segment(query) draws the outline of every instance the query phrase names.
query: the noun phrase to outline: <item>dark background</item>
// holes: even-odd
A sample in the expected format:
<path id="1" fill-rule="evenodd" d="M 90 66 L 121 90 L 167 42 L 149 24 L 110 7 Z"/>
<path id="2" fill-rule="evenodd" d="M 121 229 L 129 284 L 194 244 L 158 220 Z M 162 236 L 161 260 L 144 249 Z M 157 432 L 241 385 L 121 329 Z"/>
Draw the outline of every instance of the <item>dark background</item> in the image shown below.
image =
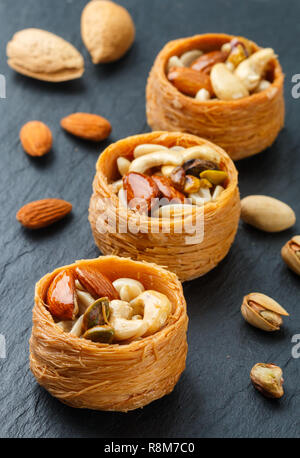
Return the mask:
<path id="1" fill-rule="evenodd" d="M 281 259 L 280 248 L 291 236 L 300 232 L 298 222 L 292 230 L 270 236 L 241 224 L 235 243 L 228 257 L 213 271 L 204 277 L 184 285 L 190 320 L 188 335 L 189 349 L 186 370 L 172 394 L 140 410 L 125 414 L 76 410 L 63 405 L 38 386 L 28 367 L 28 341 L 31 330 L 31 316 L 35 281 L 58 266 L 70 263 L 77 259 L 98 257 L 99 253 L 94 244 L 87 218 L 89 201 L 97 156 L 108 144 L 126 136 L 147 131 L 144 101 L 145 82 L 155 56 L 166 42 L 176 38 L 204 32 L 224 32 L 243 35 L 252 39 L 262 46 L 272 46 L 278 54 L 285 73 L 286 125 L 273 147 L 258 156 L 238 162 L 241 196 L 263 193 L 281 199 L 293 207 L 300 219 L 299 184 L 299 151 L 300 142 L 299 113 L 300 101 L 291 97 L 291 75 L 300 72 L 300 0 L 162 0 L 126 0 L 118 2 L 128 8 L 134 19 L 137 31 L 135 44 L 127 56 L 116 64 L 93 66 L 80 38 L 80 17 L 85 1 L 77 0 L 0 0 L 0 73 L 5 75 L 7 82 L 7 99 L 0 99 L 0 226 L 1 230 L 0 333 L 6 336 L 7 358 L 0 360 L 0 437 L 252 437 L 299 437 L 300 376 L 300 359 L 291 358 L 292 336 L 300 333 L 299 278 L 287 269 Z M 28 27 L 43 28 L 58 34 L 71 42 L 84 54 L 87 70 L 80 80 L 58 84 L 44 83 L 18 75 L 8 68 L 5 57 L 5 45 L 16 31 Z M 241 317 L 240 308 L 243 296 L 252 291 L 263 292 L 272 296 L 290 312 L 283 329 L 275 334 L 265 333 L 247 325 Z M 34 232 L 23 229 L 15 219 L 16 211 L 27 202 L 46 197 L 61 197 L 73 203 L 72 215 L 51 228 Z M 97 145 L 78 140 L 60 129 L 59 120 L 74 111 L 96 112 L 106 117 L 112 122 L 113 131 L 108 141 Z M 250 368 L 257 362 L 272 362 L 281 366 L 284 372 L 286 394 L 280 401 L 266 400 L 252 388 L 249 377 Z M 32 159 L 24 153 L 18 139 L 19 128 L 33 118 L 46 122 L 53 132 L 54 144 L 52 152 L 42 159 Z"/>

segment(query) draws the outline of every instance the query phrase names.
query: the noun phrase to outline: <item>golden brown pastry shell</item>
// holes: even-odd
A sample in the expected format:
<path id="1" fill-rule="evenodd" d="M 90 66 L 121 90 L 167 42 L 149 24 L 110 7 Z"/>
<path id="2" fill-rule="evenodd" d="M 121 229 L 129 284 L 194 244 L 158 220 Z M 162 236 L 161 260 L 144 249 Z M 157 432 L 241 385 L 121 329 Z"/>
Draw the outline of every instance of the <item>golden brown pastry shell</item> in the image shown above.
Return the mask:
<path id="1" fill-rule="evenodd" d="M 97 162 L 93 187 L 94 191 L 90 201 L 89 218 L 94 238 L 96 243 L 103 254 L 114 254 L 155 263 L 175 272 L 182 281 L 193 279 L 205 274 L 212 269 L 226 256 L 234 239 L 237 230 L 240 213 L 240 203 L 236 168 L 228 155 L 219 147 L 208 141 L 192 135 L 178 132 L 153 132 L 126 138 L 110 145 L 100 156 Z M 113 192 L 111 184 L 118 176 L 116 162 L 119 155 L 132 159 L 132 152 L 136 146 L 144 143 L 156 143 L 171 147 L 177 145 L 187 147 L 199 145 L 206 145 L 211 147 L 221 160 L 223 167 L 228 172 L 229 182 L 227 188 L 215 202 L 207 203 L 204 207 L 204 239 L 191 243 L 186 241 L 190 234 L 184 232 L 176 233 L 176 223 L 171 223 L 170 233 L 163 233 L 165 222 L 162 218 L 150 218 L 146 216 L 141 216 L 118 205 L 118 196 Z M 110 230 L 110 224 L 104 224 L 103 207 L 107 216 L 115 213 L 117 221 L 123 221 L 127 219 L 133 222 L 139 221 L 142 227 L 147 228 L 147 232 L 134 234 L 128 231 L 124 233 L 114 229 Z M 200 211 L 199 207 L 194 206 L 191 218 L 196 218 Z"/>
<path id="2" fill-rule="evenodd" d="M 30 367 L 39 384 L 61 401 L 73 407 L 117 411 L 127 411 L 142 407 L 172 391 L 185 367 L 187 348 L 186 334 L 188 320 L 186 312 L 186 303 L 183 295 L 182 286 L 174 274 L 153 264 L 112 256 L 105 256 L 92 260 L 81 260 L 67 267 L 72 269 L 78 266 L 88 265 L 105 274 L 111 281 L 123 277 L 129 277 L 141 281 L 146 289 L 153 289 L 167 295 L 173 306 L 172 312 L 165 326 L 155 334 L 127 344 L 99 344 L 67 334 L 56 325 L 44 302 L 48 287 L 55 275 L 65 267 L 61 267 L 46 275 L 37 283 L 35 291 L 35 304 L 33 310 L 33 326 L 30 341 Z"/>
<path id="3" fill-rule="evenodd" d="M 225 34 L 204 34 L 168 42 L 158 55 L 150 72 L 146 90 L 146 109 L 148 123 L 153 130 L 164 130 L 188 132 L 206 138 L 224 148 L 233 160 L 241 159 L 258 153 L 272 145 L 284 124 L 284 117 L 285 113 L 283 91 L 284 76 L 278 58 L 272 61 L 273 82 L 267 90 L 244 98 L 232 101 L 211 100 L 206 102 L 196 100 L 181 93 L 167 80 L 166 71 L 169 58 L 174 55 L 180 56 L 187 51 L 194 49 L 200 49 L 205 52 L 218 49 L 225 43 L 231 40 L 234 36 Z M 254 51 L 260 48 L 252 41 Z"/>

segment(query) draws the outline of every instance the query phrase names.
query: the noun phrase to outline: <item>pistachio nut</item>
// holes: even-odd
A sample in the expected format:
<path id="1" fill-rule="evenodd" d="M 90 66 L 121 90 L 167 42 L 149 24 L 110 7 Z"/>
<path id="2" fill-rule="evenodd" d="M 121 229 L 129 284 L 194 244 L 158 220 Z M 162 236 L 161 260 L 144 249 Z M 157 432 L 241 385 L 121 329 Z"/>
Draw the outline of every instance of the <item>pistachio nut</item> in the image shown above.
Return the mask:
<path id="1" fill-rule="evenodd" d="M 272 364 L 257 363 L 252 369 L 250 375 L 251 380 L 255 388 L 259 391 L 265 396 L 271 398 L 280 398 L 284 395 L 283 384 L 282 371 L 280 367 Z"/>
<path id="2" fill-rule="evenodd" d="M 199 191 L 200 187 L 200 179 L 192 175 L 186 175 L 184 188 L 184 192 L 188 194 L 192 193 L 196 193 Z"/>
<path id="3" fill-rule="evenodd" d="M 89 329 L 84 333 L 82 337 L 86 339 L 90 340 L 94 342 L 110 344 L 112 341 L 114 337 L 114 332 L 113 328 L 107 325 L 100 325 Z"/>
<path id="4" fill-rule="evenodd" d="M 300 275 L 300 236 L 298 235 L 299 236 L 295 236 L 284 245 L 281 251 L 282 257 L 285 262 L 289 268 L 295 272 L 296 274 Z"/>
<path id="5" fill-rule="evenodd" d="M 255 327 L 269 332 L 279 330 L 282 324 L 282 320 L 281 315 L 285 316 L 289 316 L 285 309 L 279 305 L 276 301 L 269 297 L 263 294 L 259 293 L 251 293 L 244 297 L 243 302 L 241 308 L 241 312 L 245 320 L 250 324 Z"/>
<path id="6" fill-rule="evenodd" d="M 294 225 L 296 221 L 296 217 L 294 212 L 291 207 L 279 200 L 268 196 L 260 195 L 251 195 L 241 199 L 241 217 L 244 222 L 266 232 L 279 232 L 287 229 Z"/>
<path id="7" fill-rule="evenodd" d="M 225 180 L 228 176 L 226 172 L 221 170 L 206 170 L 200 173 L 200 178 L 204 178 L 211 182 L 214 185 L 221 185 Z"/>
<path id="8" fill-rule="evenodd" d="M 87 330 L 94 327 L 99 325 L 103 325 L 108 322 L 109 314 L 110 314 L 109 301 L 107 297 L 105 297 L 97 300 L 92 304 L 88 307 L 83 316 L 83 321 L 82 326 L 83 330 Z"/>

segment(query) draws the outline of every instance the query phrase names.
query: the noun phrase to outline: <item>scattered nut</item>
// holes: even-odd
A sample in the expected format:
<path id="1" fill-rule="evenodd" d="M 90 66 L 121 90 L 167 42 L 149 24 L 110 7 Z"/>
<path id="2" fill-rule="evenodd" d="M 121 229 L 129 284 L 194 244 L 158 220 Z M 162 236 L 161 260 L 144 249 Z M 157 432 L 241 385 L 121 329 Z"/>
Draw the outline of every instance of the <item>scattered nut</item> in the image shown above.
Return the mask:
<path id="1" fill-rule="evenodd" d="M 50 130 L 47 125 L 39 121 L 30 121 L 23 126 L 20 131 L 20 140 L 23 147 L 27 154 L 31 156 L 42 156 L 49 152 L 52 146 L 52 134 Z"/>
<path id="2" fill-rule="evenodd" d="M 241 217 L 243 221 L 261 230 L 268 232 L 279 232 L 287 229 L 293 226 L 296 221 L 296 217 L 294 211 L 286 204 L 274 198 L 262 195 L 251 195 L 253 196 L 248 196 L 241 200 Z"/>
<path id="3" fill-rule="evenodd" d="M 255 388 L 259 391 L 265 396 L 269 398 L 280 398 L 284 395 L 282 372 L 281 368 L 273 364 L 257 363 L 252 369 L 250 375 L 251 380 Z"/>
<path id="4" fill-rule="evenodd" d="M 70 133 L 78 137 L 89 140 L 94 141 L 101 141 L 105 139 L 110 135 L 111 131 L 111 125 L 108 120 L 101 116 L 95 114 L 85 113 L 74 113 L 66 117 L 61 120 L 61 127 Z"/>
<path id="5" fill-rule="evenodd" d="M 290 316 L 283 307 L 282 307 L 275 301 L 271 298 L 263 294 L 259 293 L 251 293 L 244 297 L 243 302 L 241 308 L 241 312 L 245 320 L 250 324 L 258 328 L 268 332 L 279 330 L 282 324 L 282 320 L 281 315 L 286 316 Z"/>
<path id="6" fill-rule="evenodd" d="M 18 211 L 16 215 L 16 219 L 25 227 L 31 229 L 38 229 L 46 227 L 58 221 L 70 213 L 72 209 L 72 205 L 68 202 L 64 200 L 51 198 L 52 199 L 44 199 L 36 201 L 31 202 L 25 205 Z"/>
<path id="7" fill-rule="evenodd" d="M 87 4 L 83 10 L 81 18 L 81 33 L 83 42 L 90 53 L 94 64 L 112 62 L 121 58 L 130 48 L 135 38 L 135 27 L 132 18 L 126 9 L 119 5 L 111 1 L 93 0 Z"/>
<path id="8" fill-rule="evenodd" d="M 82 56 L 75 47 L 60 37 L 52 33 L 40 29 L 30 28 L 17 32 L 7 46 L 8 65 L 16 71 L 24 75 L 40 80 L 52 82 L 57 82 L 66 81 L 81 77 L 84 71 L 84 61 Z"/>
<path id="9" fill-rule="evenodd" d="M 283 259 L 289 268 L 297 274 L 300 275 L 300 236 L 298 235 L 296 236 L 295 236 L 284 245 L 281 251 L 281 254 Z"/>

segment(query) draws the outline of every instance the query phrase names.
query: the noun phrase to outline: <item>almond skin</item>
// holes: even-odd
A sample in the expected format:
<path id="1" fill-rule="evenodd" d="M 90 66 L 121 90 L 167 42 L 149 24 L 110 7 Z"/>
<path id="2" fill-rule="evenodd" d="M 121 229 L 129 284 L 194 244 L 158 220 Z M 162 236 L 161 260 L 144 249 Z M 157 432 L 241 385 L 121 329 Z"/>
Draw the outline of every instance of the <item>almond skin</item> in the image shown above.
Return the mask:
<path id="1" fill-rule="evenodd" d="M 72 134 L 78 137 L 89 140 L 94 141 L 100 141 L 106 139 L 110 135 L 111 131 L 111 125 L 109 121 L 99 115 L 87 113 L 74 113 L 62 119 L 60 124 L 63 129 Z"/>
<path id="2" fill-rule="evenodd" d="M 153 175 L 152 178 L 155 182 L 162 196 L 170 201 L 176 201 L 179 203 L 184 203 L 185 199 L 185 198 L 184 194 L 183 194 L 172 185 L 172 181 L 168 178 L 163 176 Z"/>
<path id="3" fill-rule="evenodd" d="M 112 283 L 105 275 L 98 272 L 89 267 L 83 267 L 81 268 L 77 267 L 75 274 L 79 281 L 82 285 L 95 299 L 108 296 L 109 300 L 119 299 L 119 295 L 117 291 L 114 287 Z"/>
<path id="4" fill-rule="evenodd" d="M 47 125 L 39 121 L 30 121 L 23 126 L 20 131 L 20 140 L 23 147 L 26 153 L 31 156 L 37 157 L 42 156 L 49 152 L 52 146 L 52 134 L 50 130 Z"/>
<path id="5" fill-rule="evenodd" d="M 202 55 L 198 58 L 192 63 L 191 68 L 197 71 L 201 71 L 205 73 L 209 74 L 212 68 L 216 63 L 225 62 L 229 54 L 228 52 L 220 51 L 211 51 L 213 52 L 206 53 Z"/>
<path id="6" fill-rule="evenodd" d="M 81 34 L 83 42 L 90 53 L 94 64 L 112 62 L 121 58 L 130 48 L 135 38 L 135 27 L 132 18 L 125 8 L 113 2 L 109 1 L 93 0 L 84 7 L 81 18 Z"/>
<path id="7" fill-rule="evenodd" d="M 66 216 L 72 209 L 72 205 L 68 202 L 61 199 L 50 198 L 31 202 L 22 207 L 17 213 L 16 216 L 17 220 L 25 227 L 31 229 L 37 229 L 45 227 L 50 225 Z"/>
<path id="8" fill-rule="evenodd" d="M 75 79 L 81 77 L 84 71 L 84 60 L 82 56 L 75 47 L 65 40 L 54 34 L 41 29 L 29 28 L 17 32 L 12 38 L 7 45 L 7 49 L 8 65 L 13 69 L 19 73 L 39 80 L 53 82 L 53 83 Z"/>
<path id="9" fill-rule="evenodd" d="M 127 194 L 127 201 L 131 209 L 137 211 L 142 214 L 146 212 L 150 211 L 151 207 L 155 204 L 155 200 L 159 195 L 159 190 L 157 186 L 152 177 L 136 172 L 130 172 L 123 176 L 123 187 Z"/>
<path id="10" fill-rule="evenodd" d="M 194 97 L 200 89 L 206 89 L 213 96 L 213 91 L 209 75 L 203 72 L 194 70 L 194 69 L 183 67 L 172 67 L 168 73 L 168 78 L 171 83 L 181 92 L 189 96 Z"/>

